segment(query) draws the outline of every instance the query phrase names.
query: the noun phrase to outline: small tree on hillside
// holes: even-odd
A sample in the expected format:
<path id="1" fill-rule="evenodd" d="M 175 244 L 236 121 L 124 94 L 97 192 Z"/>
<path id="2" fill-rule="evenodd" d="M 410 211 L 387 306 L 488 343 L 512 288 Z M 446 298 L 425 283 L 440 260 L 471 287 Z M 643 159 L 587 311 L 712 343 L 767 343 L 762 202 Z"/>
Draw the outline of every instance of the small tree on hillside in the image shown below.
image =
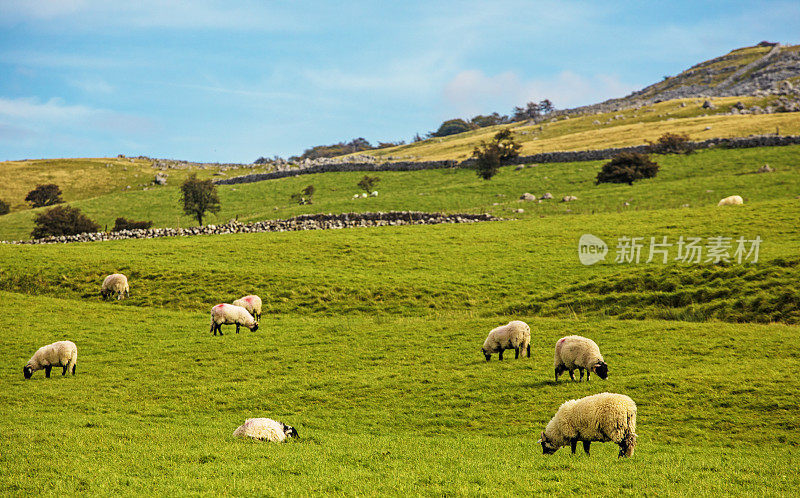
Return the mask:
<path id="1" fill-rule="evenodd" d="M 605 183 L 627 183 L 631 186 L 634 181 L 642 179 L 655 177 L 659 168 L 658 164 L 652 161 L 648 155 L 634 152 L 622 152 L 616 156 L 609 162 L 604 164 L 596 179 L 596 184 Z"/>
<path id="2" fill-rule="evenodd" d="M 123 217 L 118 217 L 115 221 L 115 225 L 113 231 L 129 230 L 140 229 L 148 229 L 152 227 L 153 221 L 138 221 L 128 220 Z"/>
<path id="3" fill-rule="evenodd" d="M 199 180 L 196 176 L 196 174 L 192 174 L 181 186 L 182 195 L 181 200 L 183 207 L 184 213 L 194 217 L 198 220 L 198 224 L 202 226 L 203 218 L 206 212 L 215 213 L 220 211 L 220 202 L 216 187 L 210 179 L 206 180 Z"/>
<path id="4" fill-rule="evenodd" d="M 2 200 L 0 200 L 0 215 L 4 215 L 9 213 L 10 212 L 10 208 L 9 204 Z"/>
<path id="5" fill-rule="evenodd" d="M 380 181 L 380 177 L 371 177 L 366 175 L 358 182 L 357 186 L 362 189 L 368 194 L 372 192 L 375 185 Z"/>
<path id="6" fill-rule="evenodd" d="M 40 238 L 51 236 L 74 235 L 87 232 L 96 232 L 100 230 L 100 226 L 85 215 L 79 209 L 66 205 L 53 207 L 44 212 L 38 214 L 34 219 L 35 228 L 31 233 L 32 238 Z"/>
<path id="7" fill-rule="evenodd" d="M 27 194 L 25 201 L 30 202 L 33 208 L 58 204 L 63 202 L 61 196 L 62 192 L 58 186 L 54 184 L 47 184 L 45 185 L 39 185 Z"/>
<path id="8" fill-rule="evenodd" d="M 312 197 L 315 191 L 315 187 L 312 185 L 308 185 L 299 193 L 291 194 L 290 199 L 296 202 L 301 205 L 312 204 Z"/>
<path id="9" fill-rule="evenodd" d="M 688 134 L 678 134 L 667 132 L 660 137 L 656 142 L 647 141 L 649 145 L 650 152 L 658 154 L 690 154 L 694 152 L 695 148 L 694 144 L 690 139 Z"/>
<path id="10" fill-rule="evenodd" d="M 482 178 L 487 180 L 493 177 L 498 171 L 500 166 L 505 162 L 518 156 L 522 145 L 515 142 L 511 132 L 508 128 L 497 132 L 492 141 L 488 143 L 482 141 L 481 145 L 475 148 L 472 155 L 476 160 L 476 166 L 477 174 Z"/>

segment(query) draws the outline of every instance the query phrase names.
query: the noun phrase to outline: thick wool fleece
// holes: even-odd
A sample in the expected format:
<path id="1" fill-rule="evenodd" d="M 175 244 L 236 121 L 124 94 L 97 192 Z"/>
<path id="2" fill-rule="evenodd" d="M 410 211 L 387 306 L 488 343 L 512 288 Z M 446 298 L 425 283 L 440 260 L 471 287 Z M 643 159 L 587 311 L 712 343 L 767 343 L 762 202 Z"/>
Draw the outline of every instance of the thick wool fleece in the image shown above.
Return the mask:
<path id="1" fill-rule="evenodd" d="M 72 371 L 73 366 L 77 364 L 77 347 L 72 341 L 58 341 L 38 349 L 28 362 L 26 366 L 30 366 L 33 372 L 49 367 L 67 367 L 68 371 Z"/>
<path id="2" fill-rule="evenodd" d="M 231 304 L 242 307 L 246 309 L 254 318 L 257 322 L 260 319 L 262 306 L 262 301 L 260 297 L 256 295 L 248 295 L 236 300 Z"/>
<path id="3" fill-rule="evenodd" d="M 129 294 L 129 284 L 126 276 L 122 274 L 116 273 L 107 276 L 104 280 L 102 285 L 101 292 L 104 295 L 111 295 L 116 294 L 118 300 L 123 298 Z"/>
<path id="4" fill-rule="evenodd" d="M 285 426 L 280 422 L 267 418 L 252 418 L 246 420 L 244 424 L 240 426 L 234 431 L 233 435 L 237 437 L 248 437 L 264 441 L 273 442 L 282 442 L 286 440 Z"/>
<path id="5" fill-rule="evenodd" d="M 627 451 L 626 456 L 632 455 L 636 439 L 636 422 L 637 408 L 632 399 L 625 395 L 613 393 L 601 393 L 574 400 L 566 401 L 560 407 L 545 429 L 544 433 L 549 443 L 555 447 L 567 446 L 572 440 L 626 443 Z"/>
<path id="6" fill-rule="evenodd" d="M 523 350 L 527 348 L 530 343 L 530 328 L 524 321 L 514 320 L 505 325 L 496 328 L 490 331 L 483 345 L 483 349 L 486 354 L 496 353 L 506 349 L 518 349 Z"/>

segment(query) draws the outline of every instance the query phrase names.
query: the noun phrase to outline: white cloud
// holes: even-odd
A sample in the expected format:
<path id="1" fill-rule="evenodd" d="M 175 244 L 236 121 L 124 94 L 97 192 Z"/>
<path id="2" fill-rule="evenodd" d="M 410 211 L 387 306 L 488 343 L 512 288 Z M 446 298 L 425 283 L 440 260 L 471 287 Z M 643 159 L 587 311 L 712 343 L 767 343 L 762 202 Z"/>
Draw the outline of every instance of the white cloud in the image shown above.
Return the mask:
<path id="1" fill-rule="evenodd" d="M 32 133 L 63 132 L 80 133 L 80 129 L 87 128 L 106 131 L 118 131 L 132 133 L 145 131 L 153 127 L 149 120 L 136 116 L 120 113 L 114 111 L 89 107 L 81 105 L 68 105 L 62 99 L 52 98 L 44 102 L 34 98 L 9 99 L 0 97 L 0 125 L 10 128 L 28 130 Z"/>
<path id="2" fill-rule="evenodd" d="M 510 71 L 491 76 L 477 70 L 467 70 L 457 74 L 444 88 L 444 98 L 451 114 L 463 117 L 469 117 L 482 113 L 498 112 L 502 114 L 511 112 L 514 106 L 520 106 L 530 101 L 539 101 L 546 98 L 551 100 L 557 108 L 567 108 L 599 102 L 607 99 L 625 96 L 636 88 L 620 81 L 616 76 L 603 74 L 584 76 L 571 71 L 564 71 L 550 78 L 540 78 L 524 81 L 514 72 Z"/>
<path id="3" fill-rule="evenodd" d="M 89 94 L 110 94 L 114 92 L 114 87 L 104 80 L 102 79 L 86 79 L 79 79 L 69 80 L 71 85 Z"/>

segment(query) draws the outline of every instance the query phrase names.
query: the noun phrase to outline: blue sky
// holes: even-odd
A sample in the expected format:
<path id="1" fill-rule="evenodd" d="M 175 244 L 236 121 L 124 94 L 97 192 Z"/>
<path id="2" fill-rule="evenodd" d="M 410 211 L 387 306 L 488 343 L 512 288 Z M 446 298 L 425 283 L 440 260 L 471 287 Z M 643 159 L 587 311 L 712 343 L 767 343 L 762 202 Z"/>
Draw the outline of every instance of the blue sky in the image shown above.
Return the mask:
<path id="1" fill-rule="evenodd" d="M 400 2 L 226 1 L 0 0 L 0 159 L 113 156 L 120 154 L 219 162 L 251 162 L 260 156 L 292 156 L 311 146 L 365 137 L 372 142 L 404 140 L 435 129 L 445 119 L 497 112 L 508 115 L 515 105 L 549 98 L 560 108 L 588 104 L 630 93 L 702 61 L 763 40 L 800 44 L 800 2 L 641 1 L 619 2 L 573 1 L 406 1 Z"/>

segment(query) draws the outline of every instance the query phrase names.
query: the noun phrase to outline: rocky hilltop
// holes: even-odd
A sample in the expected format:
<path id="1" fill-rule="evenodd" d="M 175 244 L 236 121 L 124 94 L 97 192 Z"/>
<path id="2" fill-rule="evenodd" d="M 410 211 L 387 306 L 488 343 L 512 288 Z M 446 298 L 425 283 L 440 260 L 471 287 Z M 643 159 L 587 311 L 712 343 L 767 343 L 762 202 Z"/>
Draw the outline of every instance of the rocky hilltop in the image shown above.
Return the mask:
<path id="1" fill-rule="evenodd" d="M 777 43 L 762 42 L 755 46 L 736 49 L 723 56 L 695 65 L 676 76 L 668 77 L 661 81 L 620 99 L 612 99 L 601 103 L 568 110 L 565 114 L 595 112 L 605 112 L 651 104 L 672 99 L 741 96 L 783 95 L 796 100 L 800 95 L 800 45 L 784 46 Z"/>

